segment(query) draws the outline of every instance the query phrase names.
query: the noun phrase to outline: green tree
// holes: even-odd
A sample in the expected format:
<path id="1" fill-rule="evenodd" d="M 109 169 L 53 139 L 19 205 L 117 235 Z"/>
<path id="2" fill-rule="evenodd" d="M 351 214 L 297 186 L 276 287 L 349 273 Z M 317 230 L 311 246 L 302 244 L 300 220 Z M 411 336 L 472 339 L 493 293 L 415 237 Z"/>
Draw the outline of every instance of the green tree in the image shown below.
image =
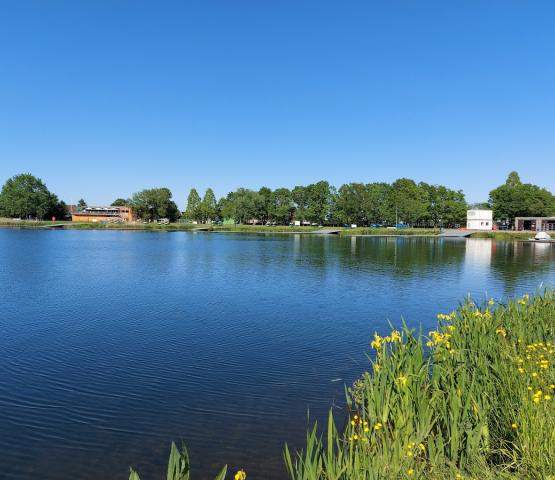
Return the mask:
<path id="1" fill-rule="evenodd" d="M 257 192 L 249 189 L 239 188 L 237 191 L 229 193 L 226 198 L 220 201 L 220 206 L 223 218 L 232 218 L 237 223 L 246 223 L 252 220 L 260 220 L 264 206 L 264 197 Z"/>
<path id="2" fill-rule="evenodd" d="M 6 181 L 0 193 L 0 215 L 13 218 L 31 218 L 42 219 L 54 216 L 62 210 L 64 205 L 58 200 L 57 196 L 50 192 L 42 180 L 30 174 L 20 174 L 14 176 Z"/>
<path id="3" fill-rule="evenodd" d="M 138 217 L 144 220 L 156 220 L 162 218 L 167 218 L 171 221 L 175 221 L 179 216 L 179 209 L 173 200 L 171 191 L 167 188 L 154 188 L 143 190 L 132 195 L 131 204 Z"/>
<path id="4" fill-rule="evenodd" d="M 261 187 L 258 192 L 260 197 L 258 201 L 259 201 L 260 213 L 259 211 L 260 220 L 264 223 L 269 222 L 271 218 L 272 202 L 272 192 L 270 188 L 266 187 Z"/>
<path id="5" fill-rule="evenodd" d="M 553 194 L 544 188 L 532 184 L 522 183 L 517 172 L 511 172 L 504 184 L 491 191 L 489 197 L 489 202 L 493 209 L 494 220 L 506 219 L 513 223 L 516 216 L 548 216 L 555 215 L 555 198 Z"/>
<path id="6" fill-rule="evenodd" d="M 391 191 L 389 197 L 389 223 L 402 222 L 411 225 L 418 225 L 426 218 L 429 201 L 426 190 L 416 184 L 413 180 L 406 178 L 399 178 L 391 186 Z"/>
<path id="7" fill-rule="evenodd" d="M 218 202 L 218 209 L 220 217 L 223 220 L 235 219 L 235 206 L 233 201 L 234 193 L 230 192 L 226 197 L 221 198 Z"/>
<path id="8" fill-rule="evenodd" d="M 55 205 L 53 209 L 50 214 L 51 216 L 61 220 L 62 219 L 66 219 L 70 218 L 69 210 L 65 202 L 63 201 L 56 201 Z M 58 198 L 54 195 L 56 199 Z"/>
<path id="9" fill-rule="evenodd" d="M 323 180 L 313 184 L 311 184 L 306 187 L 306 210 L 305 215 L 308 220 L 315 223 L 322 224 L 329 218 L 331 204 L 332 190 L 328 182 Z"/>
<path id="10" fill-rule="evenodd" d="M 111 205 L 112 206 L 126 206 L 130 205 L 131 201 L 130 199 L 117 198 L 117 199 L 112 202 Z"/>
<path id="11" fill-rule="evenodd" d="M 385 224 L 387 220 L 389 211 L 389 198 L 391 187 L 385 183 L 373 183 L 369 184 L 355 183 L 341 185 L 336 198 L 336 215 L 338 220 L 342 223 L 353 223 L 366 226 L 370 224 Z"/>
<path id="12" fill-rule="evenodd" d="M 427 192 L 428 200 L 428 206 L 426 215 L 424 219 L 427 226 L 448 226 L 452 227 L 458 224 L 464 224 L 466 217 L 466 212 L 468 208 L 464 194 L 461 190 L 455 191 L 444 186 L 438 185 L 429 185 L 421 182 L 419 186 Z"/>
<path id="13" fill-rule="evenodd" d="M 80 211 L 81 210 L 87 207 L 87 202 L 82 198 L 78 200 L 77 207 Z"/>
<path id="14" fill-rule="evenodd" d="M 212 189 L 208 188 L 199 207 L 199 215 L 200 219 L 203 223 L 205 222 L 212 221 L 215 219 L 217 212 L 217 201 L 214 193 Z"/>
<path id="15" fill-rule="evenodd" d="M 201 200 L 200 196 L 195 188 L 192 188 L 188 196 L 186 209 L 184 213 L 185 217 L 190 220 L 201 221 L 202 217 L 201 206 Z"/>
<path id="16" fill-rule="evenodd" d="M 367 190 L 365 185 L 361 183 L 349 183 L 341 186 L 338 191 L 336 199 L 336 218 L 342 223 L 366 225 L 368 224 L 368 215 L 364 208 L 368 205 L 367 194 Z"/>
<path id="17" fill-rule="evenodd" d="M 277 224 L 289 224 L 294 213 L 294 208 L 291 191 L 286 188 L 278 188 L 272 192 L 271 199 L 270 216 Z"/>
<path id="18" fill-rule="evenodd" d="M 295 186 L 291 193 L 292 193 L 292 198 L 295 205 L 295 218 L 303 223 L 305 220 L 305 215 L 306 209 L 308 205 L 308 196 L 306 187 L 302 186 Z"/>
<path id="19" fill-rule="evenodd" d="M 381 182 L 374 183 L 366 184 L 366 190 L 364 210 L 369 224 L 374 224 L 385 225 L 387 221 L 389 200 L 389 197 L 391 193 L 391 187 L 389 184 Z"/>

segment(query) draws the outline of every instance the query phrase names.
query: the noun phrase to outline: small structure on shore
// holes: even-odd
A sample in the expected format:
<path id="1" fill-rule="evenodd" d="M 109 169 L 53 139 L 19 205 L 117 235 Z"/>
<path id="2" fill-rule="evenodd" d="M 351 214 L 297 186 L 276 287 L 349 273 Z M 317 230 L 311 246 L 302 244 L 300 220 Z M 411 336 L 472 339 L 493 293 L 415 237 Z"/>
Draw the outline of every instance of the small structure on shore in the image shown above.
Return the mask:
<path id="1" fill-rule="evenodd" d="M 111 206 L 109 207 L 86 207 L 80 210 L 71 211 L 72 221 L 75 222 L 132 222 L 135 218 L 133 211 L 129 206 Z"/>
<path id="2" fill-rule="evenodd" d="M 515 230 L 520 231 L 533 231 L 542 232 L 551 231 L 555 232 L 555 217 L 515 217 Z"/>
<path id="3" fill-rule="evenodd" d="M 472 209 L 467 211 L 467 224 L 466 228 L 472 230 L 480 230 L 491 231 L 493 228 L 493 211 L 484 209 Z"/>

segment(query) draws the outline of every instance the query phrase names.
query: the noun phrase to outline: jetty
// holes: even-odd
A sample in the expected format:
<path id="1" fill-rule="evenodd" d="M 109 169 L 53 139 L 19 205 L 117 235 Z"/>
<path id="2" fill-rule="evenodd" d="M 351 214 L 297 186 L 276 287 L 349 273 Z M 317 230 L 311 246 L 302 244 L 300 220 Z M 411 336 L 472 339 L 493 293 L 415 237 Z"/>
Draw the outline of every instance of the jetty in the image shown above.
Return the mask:
<path id="1" fill-rule="evenodd" d="M 464 238 L 469 237 L 474 233 L 478 231 L 479 230 L 461 229 L 445 229 L 437 236 L 441 237 L 454 238 Z"/>
<path id="2" fill-rule="evenodd" d="M 318 235 L 336 235 L 340 234 L 341 230 L 342 229 L 321 229 L 319 230 L 318 230 L 310 232 L 311 234 Z"/>
<path id="3" fill-rule="evenodd" d="M 68 224 L 49 224 L 47 225 L 43 225 L 42 228 L 63 228 Z"/>

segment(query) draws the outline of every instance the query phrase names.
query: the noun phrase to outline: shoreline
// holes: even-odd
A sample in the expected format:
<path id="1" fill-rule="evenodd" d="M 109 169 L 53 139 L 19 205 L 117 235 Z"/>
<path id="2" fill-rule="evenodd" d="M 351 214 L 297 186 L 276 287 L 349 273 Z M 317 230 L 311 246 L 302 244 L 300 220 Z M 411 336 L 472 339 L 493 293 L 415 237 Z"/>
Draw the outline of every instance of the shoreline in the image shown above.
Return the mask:
<path id="1" fill-rule="evenodd" d="M 0 221 L 0 228 L 15 229 L 49 229 L 72 230 L 104 230 L 170 232 L 215 233 L 279 234 L 316 234 L 320 229 L 319 227 L 257 226 L 244 225 L 236 226 L 218 226 L 214 225 L 208 226 L 185 224 L 109 224 L 39 221 Z M 321 234 L 325 236 L 358 237 L 418 237 L 439 238 L 440 229 L 416 228 L 401 230 L 375 229 L 364 227 L 352 228 L 337 227 L 338 233 L 332 234 Z M 521 231 L 484 231 L 472 233 L 468 238 L 474 238 L 505 240 L 529 240 L 535 232 Z"/>

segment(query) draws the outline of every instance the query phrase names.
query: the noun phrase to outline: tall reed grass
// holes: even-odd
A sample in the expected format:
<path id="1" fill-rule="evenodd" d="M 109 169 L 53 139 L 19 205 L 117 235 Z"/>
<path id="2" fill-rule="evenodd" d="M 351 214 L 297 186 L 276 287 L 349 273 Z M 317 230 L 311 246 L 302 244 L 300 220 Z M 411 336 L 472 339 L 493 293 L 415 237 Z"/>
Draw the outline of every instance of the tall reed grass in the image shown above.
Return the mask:
<path id="1" fill-rule="evenodd" d="M 326 431 L 321 435 L 316 424 L 307 432 L 305 449 L 293 453 L 285 445 L 284 456 L 286 470 L 291 480 L 492 479 L 522 479 L 555 480 L 555 319 L 555 291 L 547 290 L 531 298 L 527 295 L 506 303 L 498 303 L 492 299 L 479 306 L 468 299 L 452 313 L 439 313 L 437 329 L 426 334 L 405 327 L 382 336 L 376 333 L 370 344 L 375 354 L 369 356 L 370 368 L 346 393 L 347 418 L 339 429 L 330 410 Z M 189 459 L 185 449 L 180 453 L 172 443 L 167 480 L 189 480 Z M 246 472 L 238 471 L 234 480 L 245 480 Z M 225 480 L 225 466 L 215 480 Z M 140 480 L 133 469 L 129 480 Z"/>
<path id="2" fill-rule="evenodd" d="M 293 455 L 285 448 L 285 461 L 290 477 L 295 480 L 430 479 L 462 478 L 555 479 L 555 300 L 553 290 L 529 299 L 528 295 L 502 305 L 491 299 L 480 308 L 469 300 L 453 312 L 438 315 L 438 328 L 427 335 L 405 328 L 401 331 L 394 330 L 386 336 L 376 334 L 371 344 L 376 354 L 371 359 L 371 368 L 347 393 L 349 417 L 346 427 L 338 431 L 330 411 L 326 438 L 319 437 L 316 426 L 307 434 L 306 449 Z"/>

